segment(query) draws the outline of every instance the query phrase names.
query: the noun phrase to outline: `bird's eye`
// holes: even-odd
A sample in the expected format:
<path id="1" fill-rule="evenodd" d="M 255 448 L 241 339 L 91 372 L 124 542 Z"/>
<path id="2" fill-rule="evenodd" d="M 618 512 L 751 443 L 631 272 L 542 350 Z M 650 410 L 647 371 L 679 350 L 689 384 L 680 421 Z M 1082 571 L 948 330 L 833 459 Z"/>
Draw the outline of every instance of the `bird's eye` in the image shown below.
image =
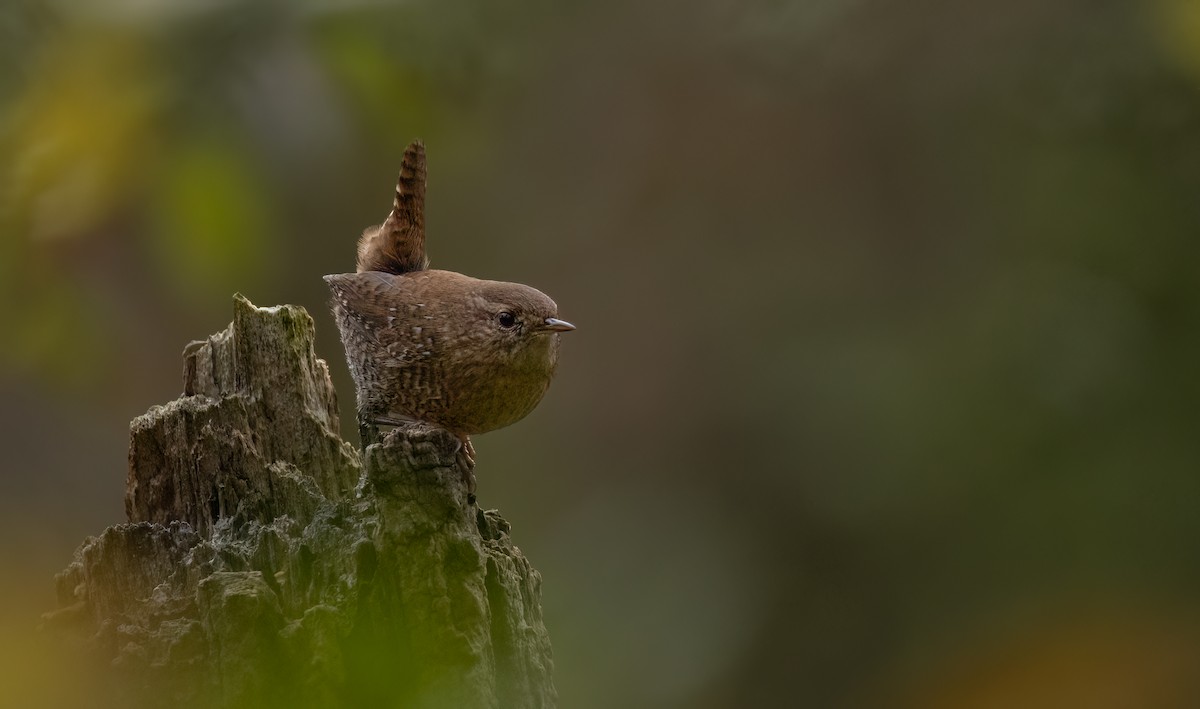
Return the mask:
<path id="1" fill-rule="evenodd" d="M 517 321 L 516 316 L 512 313 L 507 311 L 503 311 L 498 314 L 497 319 L 500 326 L 505 329 L 510 329 L 514 327 Z"/>

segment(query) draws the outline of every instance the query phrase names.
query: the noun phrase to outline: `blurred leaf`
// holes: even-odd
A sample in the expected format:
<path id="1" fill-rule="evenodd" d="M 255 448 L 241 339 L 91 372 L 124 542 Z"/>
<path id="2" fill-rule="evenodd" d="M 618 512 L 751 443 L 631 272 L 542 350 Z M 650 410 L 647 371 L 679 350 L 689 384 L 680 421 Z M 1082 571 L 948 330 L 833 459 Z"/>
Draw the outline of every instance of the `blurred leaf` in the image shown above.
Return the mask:
<path id="1" fill-rule="evenodd" d="M 71 258 L 80 254 L 60 243 L 70 241 L 77 244 L 126 207 L 139 190 L 156 142 L 155 119 L 161 104 L 160 82 L 142 40 L 128 33 L 78 28 L 49 37 L 30 62 L 28 79 L 0 121 L 0 151 L 12 157 L 0 166 L 0 184 L 4 185 L 0 207 L 0 280 L 6 293 L 0 310 L 0 326 L 14 337 L 14 345 L 3 349 L 6 362 L 20 371 L 42 371 L 56 387 L 77 391 L 91 379 L 91 374 L 111 361 L 112 347 L 107 343 L 104 306 L 71 271 Z"/>
<path id="2" fill-rule="evenodd" d="M 141 180 L 158 138 L 153 122 L 162 99 L 161 85 L 146 47 L 136 35 L 115 32 L 81 31 L 58 36 L 43 52 L 43 60 L 35 70 L 22 96 L 12 108 L 2 140 L 14 158 L 4 167 L 10 188 L 9 207 L 23 238 L 32 239 L 73 237 L 102 221 L 127 199 Z"/>
<path id="3" fill-rule="evenodd" d="M 1192 0 L 1158 0 L 1153 7 L 1157 12 L 1156 23 L 1163 47 L 1183 66 L 1194 74 L 1200 74 L 1200 4 Z"/>

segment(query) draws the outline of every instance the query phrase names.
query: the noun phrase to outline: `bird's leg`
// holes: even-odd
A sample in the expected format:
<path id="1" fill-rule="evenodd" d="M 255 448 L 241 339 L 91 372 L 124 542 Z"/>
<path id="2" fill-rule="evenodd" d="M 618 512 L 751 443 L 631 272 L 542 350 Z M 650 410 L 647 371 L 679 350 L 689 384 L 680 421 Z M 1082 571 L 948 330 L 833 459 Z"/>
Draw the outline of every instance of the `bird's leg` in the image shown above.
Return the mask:
<path id="1" fill-rule="evenodd" d="M 476 479 L 473 471 L 475 466 L 475 452 L 472 444 L 468 436 L 462 434 L 459 438 L 461 444 L 457 454 L 459 461 L 459 468 L 463 475 L 464 482 L 466 486 L 468 494 L 468 504 L 472 506 L 475 502 Z"/>
<path id="2" fill-rule="evenodd" d="M 359 428 L 364 452 L 368 446 L 383 441 L 383 435 L 380 430 L 380 426 L 399 427 L 411 422 L 410 420 L 399 418 L 394 416 L 360 411 L 358 414 Z"/>
<path id="3" fill-rule="evenodd" d="M 362 450 L 366 452 L 367 446 L 380 442 L 380 433 L 377 423 L 373 417 L 359 413 L 358 420 Z"/>

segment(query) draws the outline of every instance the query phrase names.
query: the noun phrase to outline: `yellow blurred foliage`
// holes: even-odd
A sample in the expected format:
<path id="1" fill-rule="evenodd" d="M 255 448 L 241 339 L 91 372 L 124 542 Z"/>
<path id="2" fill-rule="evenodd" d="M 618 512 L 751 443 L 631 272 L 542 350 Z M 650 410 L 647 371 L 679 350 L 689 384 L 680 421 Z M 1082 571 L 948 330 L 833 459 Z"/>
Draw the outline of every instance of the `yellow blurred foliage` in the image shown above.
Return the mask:
<path id="1" fill-rule="evenodd" d="M 27 86 L 27 92 L 11 107 L 10 130 L 5 139 L 14 157 L 9 165 L 12 207 L 20 238 L 30 240 L 71 237 L 96 224 L 121 203 L 144 175 L 144 167 L 156 144 L 155 117 L 161 102 L 161 83 L 154 73 L 155 62 L 146 55 L 146 46 L 138 36 L 128 33 L 81 31 L 62 34 L 43 49 L 41 62 Z"/>
<path id="2" fill-rule="evenodd" d="M 7 187 L 0 226 L 0 279 L 9 295 L 0 311 L 0 322 L 17 345 L 3 349 L 5 358 L 23 370 L 40 369 L 55 373 L 55 380 L 69 386 L 87 378 L 80 362 L 101 363 L 103 352 L 93 351 L 90 360 L 76 356 L 78 343 L 103 342 L 96 303 L 79 292 L 83 286 L 62 267 L 61 243 L 85 238 L 136 196 L 159 140 L 155 128 L 162 97 L 161 85 L 144 39 L 133 33 L 92 28 L 71 28 L 49 38 L 39 50 L 23 92 L 7 107 L 0 123 L 0 151 L 12 157 L 0 167 L 0 178 Z"/>
<path id="3" fill-rule="evenodd" d="M 1159 0 L 1154 4 L 1156 28 L 1162 45 L 1181 66 L 1196 75 L 1200 75 L 1200 3 L 1195 0 Z"/>

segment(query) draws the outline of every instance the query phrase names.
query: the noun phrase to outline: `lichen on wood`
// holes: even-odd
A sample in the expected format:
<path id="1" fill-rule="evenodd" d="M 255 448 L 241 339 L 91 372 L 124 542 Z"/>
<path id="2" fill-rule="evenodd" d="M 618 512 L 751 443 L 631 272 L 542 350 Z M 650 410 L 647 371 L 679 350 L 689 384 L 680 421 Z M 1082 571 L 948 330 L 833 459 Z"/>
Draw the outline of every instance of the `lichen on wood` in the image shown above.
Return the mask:
<path id="1" fill-rule="evenodd" d="M 303 309 L 292 306 L 257 308 L 239 295 L 230 328 L 185 348 L 184 396 L 132 421 L 126 500 L 127 520 L 84 542 L 57 581 L 59 609 L 46 615 L 45 627 L 82 657 L 105 667 L 106 686 L 96 688 L 97 705 L 207 707 L 555 707 L 550 642 L 540 614 L 540 576 L 511 542 L 508 523 L 494 511 L 479 510 L 468 495 L 455 436 L 439 428 L 419 423 L 396 429 L 364 455 L 339 438 L 337 400 L 324 362 L 313 355 L 313 321 Z"/>

